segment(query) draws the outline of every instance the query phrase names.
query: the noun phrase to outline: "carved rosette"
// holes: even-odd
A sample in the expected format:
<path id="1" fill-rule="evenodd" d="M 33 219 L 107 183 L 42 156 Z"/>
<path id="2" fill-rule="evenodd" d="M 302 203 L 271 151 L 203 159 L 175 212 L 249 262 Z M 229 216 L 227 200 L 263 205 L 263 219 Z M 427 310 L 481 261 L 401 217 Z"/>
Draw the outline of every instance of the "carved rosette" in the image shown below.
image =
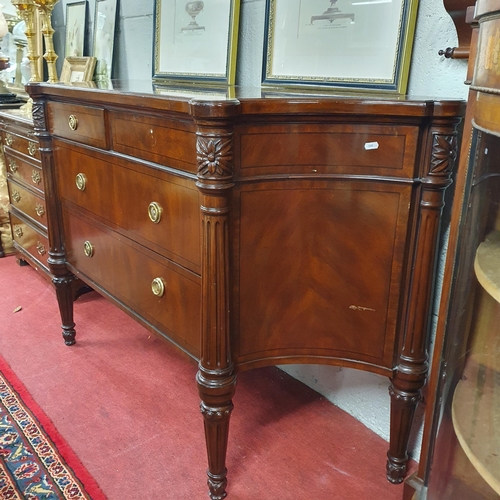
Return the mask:
<path id="1" fill-rule="evenodd" d="M 457 151 L 458 143 L 456 134 L 451 135 L 433 134 L 433 140 L 432 151 L 429 176 L 449 176 L 453 171 L 457 157 Z"/>
<path id="2" fill-rule="evenodd" d="M 222 180 L 232 177 L 232 164 L 233 160 L 232 147 L 232 142 L 231 137 L 217 137 L 198 135 L 196 144 L 198 168 L 198 177 L 207 180 Z"/>

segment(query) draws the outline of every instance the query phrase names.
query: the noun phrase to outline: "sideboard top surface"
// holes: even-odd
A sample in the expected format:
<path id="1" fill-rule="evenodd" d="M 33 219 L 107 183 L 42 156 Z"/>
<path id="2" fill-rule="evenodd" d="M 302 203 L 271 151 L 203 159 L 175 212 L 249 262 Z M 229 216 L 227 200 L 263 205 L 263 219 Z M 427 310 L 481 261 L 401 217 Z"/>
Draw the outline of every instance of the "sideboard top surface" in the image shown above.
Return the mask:
<path id="1" fill-rule="evenodd" d="M 317 93 L 288 89 L 230 87 L 226 88 L 188 87 L 180 87 L 172 85 L 158 85 L 148 81 L 112 81 L 112 89 L 104 89 L 65 84 L 29 83 L 26 90 L 32 98 L 40 94 L 70 100 L 87 101 L 109 105 L 116 105 L 200 116 L 214 117 L 218 116 L 285 114 L 336 115 L 375 115 L 416 117 L 435 116 L 455 116 L 463 114 L 465 107 L 465 102 L 459 99 L 438 99 L 430 97 L 414 97 L 385 94 L 357 94 L 344 92 L 330 93 Z"/>

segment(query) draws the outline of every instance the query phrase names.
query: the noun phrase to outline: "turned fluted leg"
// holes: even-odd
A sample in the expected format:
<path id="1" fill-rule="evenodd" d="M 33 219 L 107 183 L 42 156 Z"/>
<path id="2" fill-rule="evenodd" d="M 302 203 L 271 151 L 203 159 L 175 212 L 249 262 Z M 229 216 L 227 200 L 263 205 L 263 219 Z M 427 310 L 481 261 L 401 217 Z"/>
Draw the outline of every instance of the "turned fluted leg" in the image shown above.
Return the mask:
<path id="1" fill-rule="evenodd" d="M 63 338 L 66 345 L 72 345 L 76 343 L 75 336 L 76 335 L 75 328 L 75 324 L 73 320 L 73 299 L 74 295 L 73 290 L 73 277 L 71 274 L 70 276 L 58 277 L 53 278 L 53 282 L 55 286 L 62 324 L 61 325 Z"/>
<path id="2" fill-rule="evenodd" d="M 209 467 L 207 472 L 209 493 L 212 500 L 221 500 L 226 497 L 226 460 L 230 415 L 233 408 L 232 399 L 235 390 L 236 378 L 232 360 L 230 326 L 230 276 L 229 253 L 229 228 L 233 167 L 232 136 L 231 117 L 236 114 L 237 101 L 223 101 L 216 106 L 207 106 L 205 102 L 192 101 L 191 112 L 197 123 L 197 184 L 200 194 L 200 204 L 203 241 L 202 252 L 202 290 L 201 353 L 197 380 L 204 423 Z"/>
<path id="3" fill-rule="evenodd" d="M 429 318 L 434 296 L 433 291 L 436 272 L 437 254 L 436 250 L 440 231 L 440 218 L 444 202 L 444 192 L 451 182 L 451 176 L 457 155 L 457 132 L 448 126 L 442 126 L 437 119 L 432 128 L 431 138 L 428 142 L 423 159 L 423 167 L 426 173 L 417 192 L 420 198 L 420 209 L 418 214 L 416 247 L 413 255 L 412 276 L 408 293 L 408 309 L 398 361 L 390 389 L 391 401 L 391 421 L 390 444 L 387 465 L 387 479 L 393 483 L 401 483 L 406 475 L 408 456 L 408 441 L 416 406 L 421 398 L 421 390 L 425 383 L 428 369 L 428 357 L 427 348 L 430 324 Z"/>
<path id="4" fill-rule="evenodd" d="M 204 423 L 208 460 L 207 481 L 210 496 L 212 500 L 221 500 L 226 497 L 227 476 L 226 461 L 226 455 L 228 440 L 230 416 L 233 409 L 232 398 L 234 394 L 236 379 L 235 375 L 230 375 L 216 379 L 201 368 L 196 376 L 201 400 L 200 408 L 204 419 Z"/>
<path id="5" fill-rule="evenodd" d="M 407 451 L 409 438 L 414 415 L 416 407 L 421 398 L 421 392 L 418 386 L 422 387 L 424 380 L 415 384 L 409 386 L 403 378 L 399 378 L 397 374 L 389 389 L 391 400 L 391 418 L 390 441 L 386 471 L 388 480 L 396 484 L 401 483 L 406 475 L 407 469 L 408 455 Z"/>

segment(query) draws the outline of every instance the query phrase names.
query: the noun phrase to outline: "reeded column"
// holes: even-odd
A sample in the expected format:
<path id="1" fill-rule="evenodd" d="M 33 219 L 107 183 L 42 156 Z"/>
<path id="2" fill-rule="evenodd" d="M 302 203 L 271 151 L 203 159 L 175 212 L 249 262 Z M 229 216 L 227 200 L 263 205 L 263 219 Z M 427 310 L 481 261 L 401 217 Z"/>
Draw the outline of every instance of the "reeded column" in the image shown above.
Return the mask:
<path id="1" fill-rule="evenodd" d="M 30 62 L 31 74 L 30 82 L 39 82 L 42 80 L 39 71 L 39 64 L 40 54 L 38 53 L 36 41 L 35 17 L 36 7 L 34 1 L 32 0 L 12 0 L 12 4 L 15 6 L 19 16 L 24 21 L 26 26 L 25 30 L 25 34 L 27 38 L 28 48 L 28 52 L 27 56 Z"/>
<path id="2" fill-rule="evenodd" d="M 208 479 L 209 493 L 212 500 L 221 500 L 226 497 L 227 471 L 225 463 L 228 439 L 230 415 L 233 408 L 232 398 L 235 390 L 236 380 L 231 354 L 230 337 L 230 286 L 229 263 L 229 235 L 230 197 L 233 184 L 233 152 L 231 119 L 238 111 L 238 101 L 222 101 L 218 103 L 195 102 L 191 103 L 191 113 L 197 123 L 197 186 L 201 194 L 201 220 L 203 237 L 202 256 L 202 300 L 201 355 L 197 380 L 201 402 L 200 406 L 204 421 L 208 460 Z"/>
<path id="3" fill-rule="evenodd" d="M 408 311 L 398 365 L 389 390 L 391 398 L 391 427 L 387 466 L 387 479 L 394 483 L 402 482 L 406 474 L 408 457 L 407 452 L 408 441 L 416 405 L 421 400 L 421 390 L 425 383 L 428 370 L 428 357 L 427 348 L 430 325 L 430 313 L 434 297 L 432 292 L 434 287 L 441 213 L 444 205 L 444 192 L 451 183 L 451 178 L 457 155 L 457 133 L 453 123 L 447 122 L 441 125 L 437 119 L 431 128 L 423 164 L 427 166 L 419 187 L 420 193 L 420 204 L 415 251 L 412 257 L 413 265 L 408 302 Z"/>
<path id="4" fill-rule="evenodd" d="M 44 98 L 35 94 L 33 88 L 28 91 L 33 99 L 32 113 L 35 133 L 39 141 L 44 178 L 45 196 L 48 221 L 49 252 L 48 263 L 53 279 L 61 317 L 63 338 L 66 345 L 75 345 L 75 324 L 73 318 L 73 302 L 74 298 L 73 287 L 74 275 L 66 268 L 66 258 L 64 248 L 62 229 L 62 215 L 56 200 L 56 175 L 54 169 L 52 150 L 52 140 L 47 128 L 45 109 L 45 103 Z"/>
<path id="5" fill-rule="evenodd" d="M 54 49 L 53 39 L 54 29 L 52 28 L 51 21 L 52 10 L 59 0 L 33 0 L 36 5 L 41 17 L 42 23 L 42 32 L 45 44 L 45 52 L 43 56 L 47 63 L 48 73 L 48 83 L 54 83 L 58 82 L 58 78 L 56 68 L 56 61 L 58 57 Z"/>

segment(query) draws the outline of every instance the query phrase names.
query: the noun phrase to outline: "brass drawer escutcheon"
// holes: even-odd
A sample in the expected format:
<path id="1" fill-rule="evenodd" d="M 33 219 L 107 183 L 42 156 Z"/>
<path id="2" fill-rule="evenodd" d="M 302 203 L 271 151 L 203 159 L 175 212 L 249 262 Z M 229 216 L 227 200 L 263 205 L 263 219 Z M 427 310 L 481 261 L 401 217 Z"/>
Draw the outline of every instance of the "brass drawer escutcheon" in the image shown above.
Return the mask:
<path id="1" fill-rule="evenodd" d="M 68 123 L 70 129 L 74 131 L 77 129 L 78 125 L 78 120 L 75 115 L 74 116 L 73 114 L 69 116 Z"/>
<path id="2" fill-rule="evenodd" d="M 23 235 L 24 234 L 21 226 L 19 225 L 15 225 L 13 230 L 16 237 L 21 238 Z"/>
<path id="3" fill-rule="evenodd" d="M 162 297 L 164 295 L 165 291 L 165 283 L 163 279 L 159 277 L 158 277 L 154 279 L 153 280 L 151 284 L 151 289 L 153 294 L 158 297 Z"/>
<path id="4" fill-rule="evenodd" d="M 17 204 L 21 200 L 21 196 L 19 192 L 17 190 L 13 190 L 12 193 L 11 197 Z"/>
<path id="5" fill-rule="evenodd" d="M 6 133 L 5 138 L 5 142 L 7 146 L 12 146 L 12 145 L 14 141 L 13 137 L 10 133 Z"/>
<path id="6" fill-rule="evenodd" d="M 46 252 L 44 245 L 38 241 L 36 247 L 37 251 L 39 254 L 39 255 L 43 256 Z"/>
<path id="7" fill-rule="evenodd" d="M 39 171 L 35 169 L 33 169 L 32 173 L 31 178 L 34 184 L 40 184 L 41 180 L 41 176 Z"/>
<path id="8" fill-rule="evenodd" d="M 85 256 L 91 258 L 94 254 L 94 248 L 91 242 L 87 240 L 87 241 L 84 242 L 84 252 Z"/>
<path id="9" fill-rule="evenodd" d="M 153 223 L 158 224 L 161 220 L 163 210 L 161 206 L 156 202 L 151 202 L 148 207 L 148 214 L 150 219 Z"/>
<path id="10" fill-rule="evenodd" d="M 16 173 L 19 167 L 15 161 L 16 160 L 9 160 L 9 169 L 12 173 Z"/>
<path id="11" fill-rule="evenodd" d="M 37 203 L 35 207 L 35 210 L 38 216 L 41 217 L 45 214 L 45 210 L 43 205 Z"/>
<path id="12" fill-rule="evenodd" d="M 38 146 L 36 142 L 29 141 L 28 144 L 28 152 L 30 156 L 35 156 L 37 152 L 38 148 Z"/>
<path id="13" fill-rule="evenodd" d="M 86 187 L 87 178 L 86 177 L 83 173 L 79 173 L 76 175 L 75 182 L 77 187 L 80 191 L 84 191 Z"/>

